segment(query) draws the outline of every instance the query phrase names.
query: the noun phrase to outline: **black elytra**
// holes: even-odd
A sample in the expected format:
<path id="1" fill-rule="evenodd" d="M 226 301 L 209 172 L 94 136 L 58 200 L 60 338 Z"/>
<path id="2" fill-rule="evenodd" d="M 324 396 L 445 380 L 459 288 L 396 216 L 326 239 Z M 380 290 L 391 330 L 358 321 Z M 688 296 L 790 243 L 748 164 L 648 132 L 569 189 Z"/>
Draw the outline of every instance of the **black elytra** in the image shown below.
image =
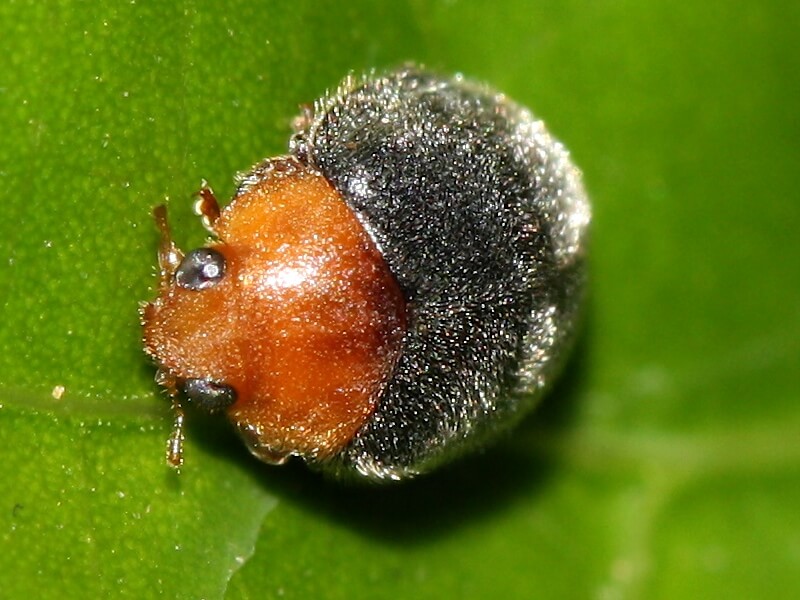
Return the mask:
<path id="1" fill-rule="evenodd" d="M 400 357 L 370 419 L 332 462 L 321 466 L 341 475 L 354 471 L 371 479 L 400 479 L 433 469 L 515 422 L 532 407 L 558 371 L 575 332 L 582 295 L 586 241 L 590 212 L 579 174 L 569 160 L 567 152 L 528 111 L 492 89 L 457 76 L 448 77 L 412 67 L 346 79 L 339 89 L 316 102 L 313 117 L 306 120 L 292 139 L 289 149 L 298 159 L 319 170 L 339 192 L 370 233 L 409 302 L 409 324 Z"/>

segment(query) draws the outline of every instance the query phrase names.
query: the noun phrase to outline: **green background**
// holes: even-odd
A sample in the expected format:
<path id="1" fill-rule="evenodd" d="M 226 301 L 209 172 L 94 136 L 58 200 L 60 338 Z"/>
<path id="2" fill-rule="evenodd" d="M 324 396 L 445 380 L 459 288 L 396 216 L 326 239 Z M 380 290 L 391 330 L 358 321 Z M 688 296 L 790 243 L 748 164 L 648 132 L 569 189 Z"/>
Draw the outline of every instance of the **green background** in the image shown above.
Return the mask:
<path id="1" fill-rule="evenodd" d="M 162 597 L 173 598 L 796 598 L 800 593 L 800 207 L 798 199 L 800 64 L 798 2 L 546 1 L 277 2 L 189 1 L 166 6 L 140 2 L 5 2 L 0 5 L 0 185 L 3 211 L 0 226 L 0 595 L 4 598 Z M 233 192 L 232 175 L 262 158 L 285 152 L 291 116 L 350 71 L 395 65 L 410 60 L 491 82 L 543 116 L 583 169 L 594 206 L 591 295 L 586 330 L 564 378 L 533 418 L 486 452 L 410 485 L 377 489 L 346 488 L 326 481 L 299 465 L 275 469 L 254 462 L 225 425 L 196 417 L 189 422 L 185 467 L 179 477 L 164 466 L 163 449 L 170 427 L 168 403 L 152 381 L 154 370 L 140 351 L 137 305 L 153 296 L 156 235 L 150 209 L 168 198 L 176 239 L 185 248 L 203 243 L 204 232 L 191 213 L 191 196 L 205 177 L 224 199 Z M 50 395 L 56 384 L 67 388 L 60 401 Z"/>

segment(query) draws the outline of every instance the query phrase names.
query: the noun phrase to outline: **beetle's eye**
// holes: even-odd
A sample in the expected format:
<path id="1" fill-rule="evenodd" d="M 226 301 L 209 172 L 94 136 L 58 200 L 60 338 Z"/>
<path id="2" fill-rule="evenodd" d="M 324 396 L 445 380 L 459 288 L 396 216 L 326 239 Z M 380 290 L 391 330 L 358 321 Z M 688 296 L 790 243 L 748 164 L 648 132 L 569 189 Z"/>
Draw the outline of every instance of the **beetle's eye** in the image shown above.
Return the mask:
<path id="1" fill-rule="evenodd" d="M 221 280 L 225 273 L 226 263 L 224 256 L 218 251 L 212 248 L 198 248 L 186 254 L 175 272 L 175 281 L 180 287 L 192 290 L 203 290 L 212 287 Z"/>
<path id="2" fill-rule="evenodd" d="M 222 410 L 230 406 L 236 401 L 237 397 L 236 391 L 230 386 L 224 383 L 210 379 L 202 378 L 193 378 L 184 380 L 181 388 L 187 399 L 201 409 L 211 413 Z"/>

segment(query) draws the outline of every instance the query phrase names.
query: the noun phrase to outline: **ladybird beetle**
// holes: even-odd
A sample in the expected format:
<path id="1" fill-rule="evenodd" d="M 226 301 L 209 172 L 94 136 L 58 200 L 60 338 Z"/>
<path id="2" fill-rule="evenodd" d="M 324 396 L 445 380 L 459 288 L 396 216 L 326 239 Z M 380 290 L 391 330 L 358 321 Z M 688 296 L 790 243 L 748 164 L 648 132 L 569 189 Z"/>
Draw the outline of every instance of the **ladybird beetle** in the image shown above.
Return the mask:
<path id="1" fill-rule="evenodd" d="M 205 182 L 195 209 L 214 238 L 207 246 L 183 254 L 172 241 L 163 205 L 154 211 L 161 234 L 159 295 L 141 309 L 145 351 L 158 364 L 157 380 L 173 397 L 175 428 L 168 445 L 168 461 L 176 467 L 182 465 L 183 400 L 204 411 L 225 413 L 256 458 L 278 465 L 294 455 L 337 477 L 352 475 L 376 481 L 405 479 L 428 471 L 477 446 L 514 423 L 533 406 L 556 375 L 573 338 L 582 296 L 589 208 L 579 174 L 565 150 L 527 110 L 492 89 L 458 76 L 448 78 L 411 65 L 398 70 L 347 77 L 337 90 L 322 97 L 296 121 L 287 156 L 267 159 L 240 176 L 233 200 L 223 210 Z"/>

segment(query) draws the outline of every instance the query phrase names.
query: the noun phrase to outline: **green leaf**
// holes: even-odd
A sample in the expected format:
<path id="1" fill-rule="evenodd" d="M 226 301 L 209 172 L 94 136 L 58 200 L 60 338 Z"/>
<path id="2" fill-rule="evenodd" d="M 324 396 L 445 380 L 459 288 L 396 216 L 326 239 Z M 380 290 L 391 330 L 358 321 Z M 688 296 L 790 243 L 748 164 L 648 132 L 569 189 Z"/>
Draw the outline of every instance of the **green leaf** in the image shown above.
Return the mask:
<path id="1" fill-rule="evenodd" d="M 585 598 L 797 597 L 800 592 L 800 218 L 795 176 L 800 159 L 798 6 L 789 3 L 559 2 L 328 2 L 230 2 L 7 2 L 1 5 L 0 164 L 4 214 L 0 222 L 0 438 L 0 589 L 4 598 L 124 597 L 239 598 Z M 483 454 L 408 485 L 377 489 L 343 487 L 295 465 L 278 469 L 255 463 L 223 423 L 197 418 L 188 421 L 186 465 L 179 476 L 164 467 L 164 444 L 171 426 L 168 403 L 152 380 L 155 371 L 141 352 L 137 305 L 154 296 L 156 235 L 150 209 L 168 198 L 176 238 L 182 247 L 200 244 L 205 236 L 189 208 L 203 177 L 225 198 L 233 191 L 232 175 L 263 158 L 285 152 L 292 116 L 348 72 L 390 66 L 409 60 L 486 80 L 529 106 L 567 143 L 583 170 L 594 204 L 591 302 L 585 335 L 561 384 L 524 426 Z"/>

